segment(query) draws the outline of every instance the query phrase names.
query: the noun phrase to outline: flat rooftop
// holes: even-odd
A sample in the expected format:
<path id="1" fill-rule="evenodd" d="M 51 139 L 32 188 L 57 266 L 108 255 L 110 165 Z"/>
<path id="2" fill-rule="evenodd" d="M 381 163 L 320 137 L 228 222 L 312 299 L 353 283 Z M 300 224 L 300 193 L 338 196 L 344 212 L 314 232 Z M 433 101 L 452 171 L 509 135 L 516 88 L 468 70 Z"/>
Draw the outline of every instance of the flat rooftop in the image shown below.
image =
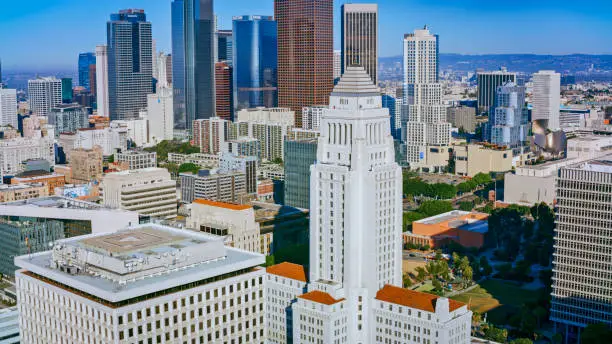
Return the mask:
<path id="1" fill-rule="evenodd" d="M 584 163 L 571 166 L 569 168 L 595 172 L 612 173 L 612 155 L 608 155 L 603 157 L 585 162 Z"/>
<path id="2" fill-rule="evenodd" d="M 238 275 L 247 271 L 255 270 L 266 261 L 263 255 L 224 246 L 220 238 L 204 233 L 151 224 L 125 229 L 112 234 L 95 234 L 57 241 L 53 250 L 15 258 L 15 264 L 22 269 L 18 273 L 44 281 L 111 307 L 118 307 L 158 296 L 162 293 L 195 284 L 203 284 Z"/>
<path id="3" fill-rule="evenodd" d="M 466 211 L 455 210 L 449 212 L 438 215 L 414 222 L 430 225 L 433 224 L 438 224 L 452 220 L 462 216 L 468 215 L 471 213 Z"/>
<path id="4" fill-rule="evenodd" d="M 43 208 L 72 209 L 104 210 L 108 210 L 110 209 L 95 203 L 87 202 L 60 196 L 48 196 L 50 197 L 45 197 L 23 200 L 4 203 L 1 205 L 10 206 L 23 206 Z"/>

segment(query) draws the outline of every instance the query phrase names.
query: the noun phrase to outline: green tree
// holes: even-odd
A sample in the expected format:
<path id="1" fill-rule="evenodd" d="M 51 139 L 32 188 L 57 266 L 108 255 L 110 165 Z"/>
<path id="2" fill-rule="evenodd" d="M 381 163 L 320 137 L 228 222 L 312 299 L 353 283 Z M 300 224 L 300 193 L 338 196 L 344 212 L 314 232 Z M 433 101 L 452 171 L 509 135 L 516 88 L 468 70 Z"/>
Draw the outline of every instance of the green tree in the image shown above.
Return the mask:
<path id="1" fill-rule="evenodd" d="M 474 206 L 475 205 L 471 202 L 465 201 L 458 203 L 459 207 L 459 210 L 465 211 L 469 211 L 473 210 Z"/>
<path id="2" fill-rule="evenodd" d="M 496 328 L 495 326 L 489 324 L 485 327 L 484 332 L 484 337 L 489 340 L 501 343 L 505 343 L 507 340 L 508 331 L 505 329 Z"/>
<path id="3" fill-rule="evenodd" d="M 462 276 L 465 286 L 467 286 L 472 283 L 473 273 L 472 267 L 468 266 L 462 273 Z"/>
<path id="4" fill-rule="evenodd" d="M 193 163 L 184 163 L 179 166 L 178 171 L 180 173 L 190 172 L 194 174 L 196 174 L 199 172 L 200 168 L 201 167 Z"/>
<path id="5" fill-rule="evenodd" d="M 598 323 L 596 324 L 591 324 L 586 327 L 582 333 L 580 339 L 580 343 L 597 344 L 602 344 L 609 343 L 612 336 L 612 330 L 606 325 L 602 323 Z"/>
<path id="6" fill-rule="evenodd" d="M 422 203 L 420 207 L 418 208 L 418 212 L 423 214 L 428 217 L 437 215 L 448 212 L 453 210 L 452 202 L 435 200 L 429 200 L 431 201 L 426 201 Z"/>
<path id="7" fill-rule="evenodd" d="M 516 339 L 510 342 L 510 344 L 533 344 L 533 341 L 527 338 L 518 338 L 520 339 Z"/>
<path id="8" fill-rule="evenodd" d="M 490 175 L 488 174 L 482 173 L 478 173 L 471 179 L 478 185 L 484 185 L 489 183 L 492 182 L 492 179 Z"/>
<path id="9" fill-rule="evenodd" d="M 107 160 L 109 164 L 110 163 L 114 163 L 114 155 L 110 155 Z"/>

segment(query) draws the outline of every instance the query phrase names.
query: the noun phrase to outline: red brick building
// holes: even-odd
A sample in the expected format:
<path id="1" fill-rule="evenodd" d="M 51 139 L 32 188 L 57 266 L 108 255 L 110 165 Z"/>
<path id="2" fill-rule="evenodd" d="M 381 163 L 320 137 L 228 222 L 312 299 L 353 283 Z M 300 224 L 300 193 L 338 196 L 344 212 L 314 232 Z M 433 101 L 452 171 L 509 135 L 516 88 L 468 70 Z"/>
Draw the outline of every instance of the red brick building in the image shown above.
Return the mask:
<path id="1" fill-rule="evenodd" d="M 233 80 L 232 67 L 225 62 L 217 62 L 215 65 L 215 77 L 216 99 L 216 116 L 228 120 L 233 120 Z"/>

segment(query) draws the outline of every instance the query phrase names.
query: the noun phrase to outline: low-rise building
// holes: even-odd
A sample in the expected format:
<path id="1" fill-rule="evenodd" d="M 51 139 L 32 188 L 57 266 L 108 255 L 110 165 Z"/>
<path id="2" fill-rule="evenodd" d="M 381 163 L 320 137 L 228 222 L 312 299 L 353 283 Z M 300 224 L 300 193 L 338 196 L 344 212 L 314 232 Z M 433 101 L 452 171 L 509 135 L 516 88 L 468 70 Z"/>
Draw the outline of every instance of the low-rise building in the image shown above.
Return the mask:
<path id="1" fill-rule="evenodd" d="M 240 156 L 229 153 L 222 153 L 219 160 L 219 166 L 218 173 L 228 173 L 237 172 L 244 173 L 246 178 L 246 192 L 249 194 L 257 194 L 257 171 L 258 159 L 254 156 Z"/>
<path id="2" fill-rule="evenodd" d="M 103 174 L 103 154 L 102 149 L 98 146 L 96 146 L 92 149 L 84 149 L 80 148 L 72 150 L 70 154 L 70 183 L 88 183 L 92 181 L 99 181 Z"/>
<path id="3" fill-rule="evenodd" d="M 17 201 L 49 196 L 49 191 L 47 185 L 40 183 L 32 183 L 34 184 L 0 185 L 0 203 Z"/>
<path id="4" fill-rule="evenodd" d="M 462 129 L 468 133 L 474 133 L 476 129 L 476 109 L 473 107 L 462 106 L 458 107 L 451 107 L 447 108 L 447 122 L 451 123 L 455 128 Z"/>
<path id="5" fill-rule="evenodd" d="M 13 307 L 7 308 L 0 310 L 0 329 L 2 329 L 2 344 L 19 344 L 20 342 L 19 314 L 18 308 L 19 307 L 15 306 Z"/>
<path id="6" fill-rule="evenodd" d="M 51 173 L 44 171 L 30 171 L 21 173 L 11 178 L 11 184 L 32 184 L 41 183 L 47 186 L 49 195 L 54 195 L 55 187 L 64 186 L 65 184 L 65 180 L 64 175 L 56 173 Z"/>
<path id="7" fill-rule="evenodd" d="M 412 231 L 403 233 L 403 242 L 434 248 L 438 248 L 446 245 L 451 241 L 455 242 L 465 247 L 472 247 L 479 248 L 484 245 L 485 237 L 488 231 L 488 214 L 455 210 L 417 221 L 412 222 Z"/>
<path id="8" fill-rule="evenodd" d="M 172 180 L 170 174 L 166 169 L 160 168 L 146 168 L 148 169 L 132 170 L 110 173 L 106 175 L 101 185 L 101 191 L 104 205 L 115 208 L 138 212 L 139 214 L 153 217 L 168 218 L 176 217 L 177 211 L 176 181 Z"/>
<path id="9" fill-rule="evenodd" d="M 231 203 L 240 203 L 241 198 L 247 194 L 246 189 L 246 177 L 244 173 L 239 172 L 210 174 L 210 171 L 202 170 L 196 175 L 189 173 L 180 173 L 181 189 L 181 201 L 185 203 L 190 203 L 197 199 L 203 199 Z"/>
<path id="10" fill-rule="evenodd" d="M 197 165 L 204 169 L 213 169 L 219 166 L 219 154 L 208 154 L 198 153 L 188 154 L 172 153 L 168 153 L 168 162 L 180 165 L 184 163 L 192 163 Z"/>
<path id="11" fill-rule="evenodd" d="M 455 145 L 453 149 L 455 164 L 455 173 L 459 175 L 472 177 L 479 173 L 504 172 L 512 170 L 513 154 L 511 149 L 507 147 L 498 147 L 493 145 L 483 144 L 470 144 L 466 145 Z"/>
<path id="12" fill-rule="evenodd" d="M 15 274 L 23 342 L 64 343 L 136 343 L 140 342 L 179 343 L 207 343 L 224 341 L 238 343 L 265 343 L 265 292 L 264 287 L 265 269 L 258 267 L 266 261 L 262 255 L 224 246 L 222 240 L 215 240 L 205 234 L 155 225 L 147 225 L 125 230 L 112 234 L 87 236 L 59 241 L 53 250 L 15 258 L 15 264 L 22 268 Z M 72 321 L 89 325 L 75 326 Z"/>
<path id="13" fill-rule="evenodd" d="M 157 167 L 157 157 L 156 152 L 138 151 L 130 150 L 123 153 L 117 153 L 115 161 L 121 163 L 127 163 L 129 169 L 132 170 Z"/>
<path id="14" fill-rule="evenodd" d="M 195 199 L 191 206 L 191 213 L 187 220 L 187 227 L 214 235 L 220 236 L 225 238 L 225 242 L 230 246 L 252 252 L 256 252 L 266 255 L 270 253 L 270 247 L 260 247 L 260 229 L 259 225 L 255 220 L 255 213 L 253 207 L 249 205 L 240 205 L 201 199 Z"/>
<path id="15" fill-rule="evenodd" d="M 26 138 L 16 137 L 18 138 L 0 140 L 0 177 L 8 175 L 14 175 L 23 171 L 23 167 L 22 162 L 31 159 L 46 159 L 52 167 L 55 163 L 55 157 L 54 144 L 52 139 L 48 137 L 36 138 Z"/>
<path id="16" fill-rule="evenodd" d="M 75 103 L 76 104 L 59 104 L 54 106 L 51 110 L 48 116 L 49 118 L 49 124 L 53 125 L 55 129 L 55 136 L 58 137 L 60 133 L 74 133 L 79 129 L 89 127 L 89 123 L 88 114 L 85 108 L 80 105 Z"/>

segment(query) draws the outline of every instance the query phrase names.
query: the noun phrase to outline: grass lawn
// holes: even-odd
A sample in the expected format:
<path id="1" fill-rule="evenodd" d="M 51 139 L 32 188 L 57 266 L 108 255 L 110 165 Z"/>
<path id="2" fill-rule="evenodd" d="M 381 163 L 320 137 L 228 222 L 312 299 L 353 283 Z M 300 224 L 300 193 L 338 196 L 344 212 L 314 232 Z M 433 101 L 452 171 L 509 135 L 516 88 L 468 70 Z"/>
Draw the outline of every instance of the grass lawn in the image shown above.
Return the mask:
<path id="1" fill-rule="evenodd" d="M 460 302 L 469 303 L 470 309 L 481 314 L 487 313 L 487 320 L 492 323 L 497 324 L 507 324 L 509 318 L 513 313 L 517 312 L 524 303 L 537 300 L 538 291 L 529 290 L 525 290 L 513 284 L 494 280 L 487 280 L 475 288 L 467 292 L 450 297 Z"/>
<path id="2" fill-rule="evenodd" d="M 425 284 L 417 288 L 416 290 L 422 292 L 427 292 L 433 290 L 434 288 L 431 282 L 432 281 L 427 281 Z"/>

